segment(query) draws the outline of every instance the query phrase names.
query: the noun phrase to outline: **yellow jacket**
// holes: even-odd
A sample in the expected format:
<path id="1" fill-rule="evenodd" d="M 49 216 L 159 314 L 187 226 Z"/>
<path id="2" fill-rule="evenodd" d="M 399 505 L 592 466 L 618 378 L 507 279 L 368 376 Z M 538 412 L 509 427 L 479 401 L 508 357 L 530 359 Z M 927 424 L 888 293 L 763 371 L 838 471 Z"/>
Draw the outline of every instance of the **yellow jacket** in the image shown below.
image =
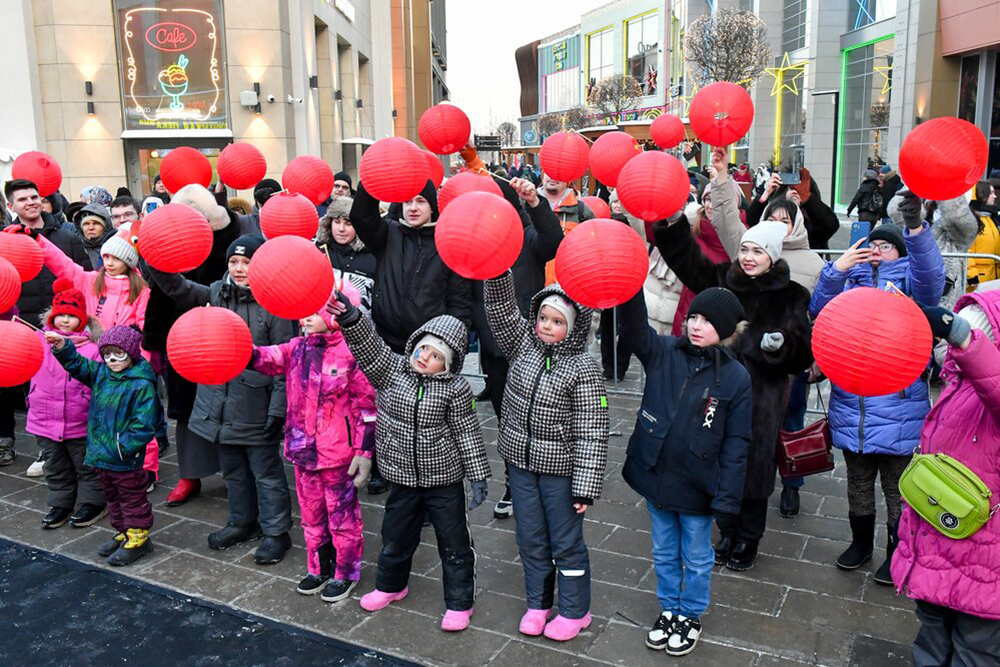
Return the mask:
<path id="1" fill-rule="evenodd" d="M 1000 256 L 1000 232 L 989 214 L 973 211 L 984 227 L 983 231 L 979 233 L 969 249 L 970 253 L 990 254 Z M 985 258 L 969 258 L 967 278 L 969 292 L 973 292 L 980 283 L 995 280 L 1000 276 L 1000 263 L 994 260 Z"/>

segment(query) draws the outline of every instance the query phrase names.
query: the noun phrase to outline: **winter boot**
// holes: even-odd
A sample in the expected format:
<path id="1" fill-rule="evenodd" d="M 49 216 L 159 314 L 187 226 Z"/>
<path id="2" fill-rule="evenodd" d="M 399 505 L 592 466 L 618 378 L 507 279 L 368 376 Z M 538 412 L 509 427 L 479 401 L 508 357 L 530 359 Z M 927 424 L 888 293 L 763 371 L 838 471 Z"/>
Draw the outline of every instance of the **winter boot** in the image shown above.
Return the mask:
<path id="1" fill-rule="evenodd" d="M 14 438 L 4 437 L 0 439 L 0 467 L 10 465 L 14 462 L 16 455 L 14 447 Z"/>
<path id="2" fill-rule="evenodd" d="M 791 518 L 797 516 L 800 511 L 800 501 L 798 489 L 789 487 L 783 487 L 780 498 L 779 515 L 785 518 Z"/>
<path id="3" fill-rule="evenodd" d="M 875 515 L 865 515 L 861 516 L 850 514 L 849 519 L 852 532 L 852 541 L 849 547 L 837 559 L 836 563 L 837 567 L 843 570 L 855 570 L 872 558 L 874 547 L 874 533 L 876 519 Z"/>
<path id="4" fill-rule="evenodd" d="M 579 632 L 589 627 L 592 621 L 591 613 L 587 612 L 582 618 L 576 619 L 569 619 L 559 614 L 545 626 L 544 635 L 548 638 L 557 641 L 567 641 L 571 640 L 577 636 Z"/>
<path id="5" fill-rule="evenodd" d="M 528 609 L 522 617 L 519 626 L 519 631 L 523 634 L 531 636 L 539 636 L 544 632 L 545 626 L 549 619 L 551 608 L 549 609 Z"/>
<path id="6" fill-rule="evenodd" d="M 730 554 L 726 564 L 727 569 L 735 571 L 747 571 L 753 567 L 758 553 L 758 544 L 756 541 L 752 542 L 745 542 L 739 541 Z"/>
<path id="7" fill-rule="evenodd" d="M 108 563 L 113 566 L 125 566 L 133 563 L 142 557 L 152 552 L 153 545 L 149 537 L 149 531 L 144 529 L 131 528 L 127 530 L 127 541 L 118 549 L 111 554 L 108 558 Z"/>
<path id="8" fill-rule="evenodd" d="M 178 506 L 183 504 L 200 493 L 201 487 L 201 479 L 184 479 L 182 478 L 166 498 L 165 504 L 168 506 Z"/>
<path id="9" fill-rule="evenodd" d="M 891 563 L 894 552 L 898 543 L 898 523 L 894 524 L 887 524 L 887 534 L 886 559 L 879 568 L 874 577 L 875 582 L 882 585 L 891 586 L 894 584 L 891 574 Z"/>
<path id="10" fill-rule="evenodd" d="M 46 529 L 54 529 L 62 526 L 68 521 L 73 513 L 73 508 L 68 508 L 52 507 L 48 513 L 42 520 L 42 527 Z"/>
<path id="11" fill-rule="evenodd" d="M 380 610 L 388 606 L 393 602 L 404 599 L 408 594 L 408 586 L 401 591 L 393 593 L 382 592 L 376 589 L 360 598 L 360 606 L 367 611 L 371 612 Z"/>
<path id="12" fill-rule="evenodd" d="M 104 558 L 108 557 L 116 551 L 125 543 L 127 538 L 126 534 L 122 532 L 117 532 L 110 539 L 102 543 L 98 548 L 98 555 Z"/>
<path id="13" fill-rule="evenodd" d="M 469 626 L 473 612 L 472 608 L 467 610 L 446 610 L 441 622 L 441 630 L 448 632 L 456 632 L 464 630 Z"/>
<path id="14" fill-rule="evenodd" d="M 714 547 L 716 565 L 725 565 L 735 546 L 735 543 L 732 536 L 730 535 L 723 534 Z"/>
<path id="15" fill-rule="evenodd" d="M 275 564 L 281 562 L 287 552 L 292 546 L 289 534 L 286 532 L 276 536 L 266 535 L 255 553 L 254 559 L 257 564 Z"/>
<path id="16" fill-rule="evenodd" d="M 355 580 L 345 580 L 331 579 L 325 587 L 321 596 L 322 601 L 331 603 L 340 601 L 348 598 L 358 582 Z"/>
<path id="17" fill-rule="evenodd" d="M 244 542 L 258 539 L 263 535 L 259 526 L 256 522 L 248 526 L 239 526 L 231 524 L 227 524 L 224 528 L 213 532 L 208 536 L 208 545 L 210 549 L 217 550 L 225 550 Z"/>
<path id="18" fill-rule="evenodd" d="M 493 514 L 495 519 L 505 519 L 510 518 L 513 514 L 513 507 L 509 485 L 506 486 L 504 495 L 501 500 L 496 503 Z"/>
<path id="19" fill-rule="evenodd" d="M 68 521 L 75 528 L 79 528 L 91 526 L 102 518 L 107 515 L 107 511 L 106 506 L 87 503 L 83 503 Z"/>
<path id="20" fill-rule="evenodd" d="M 331 543 L 325 543 L 318 549 L 317 556 L 319 561 L 320 569 L 319 575 L 310 573 L 297 585 L 297 592 L 304 595 L 313 595 L 320 592 L 330 577 L 331 568 L 335 552 Z"/>

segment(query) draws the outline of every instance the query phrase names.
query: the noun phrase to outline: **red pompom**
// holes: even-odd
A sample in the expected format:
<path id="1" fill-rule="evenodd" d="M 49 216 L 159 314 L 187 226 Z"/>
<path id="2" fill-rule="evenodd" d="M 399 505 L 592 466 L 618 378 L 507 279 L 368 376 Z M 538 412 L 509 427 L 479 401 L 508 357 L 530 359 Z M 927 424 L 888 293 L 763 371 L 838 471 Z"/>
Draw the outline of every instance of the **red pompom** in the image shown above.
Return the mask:
<path id="1" fill-rule="evenodd" d="M 483 280 L 496 277 L 511 267 L 521 252 L 524 233 L 519 214 L 509 202 L 501 196 L 485 192 L 468 192 L 453 200 L 447 211 L 441 215 L 435 230 L 435 245 L 443 261 L 456 273 L 471 280 Z"/>
<path id="2" fill-rule="evenodd" d="M 75 286 L 71 278 L 63 277 L 57 278 L 53 285 L 53 293 L 57 293 L 75 289 Z"/>
<path id="3" fill-rule="evenodd" d="M 619 305 L 634 296 L 642 286 L 648 270 L 648 257 L 646 245 L 634 230 L 621 222 L 608 219 L 594 219 L 578 225 L 567 234 L 558 249 L 555 260 L 556 273 L 560 284 L 570 298 L 588 307 L 604 309 Z"/>
<path id="4" fill-rule="evenodd" d="M 272 195 L 260 210 L 260 220 L 261 230 L 266 238 L 270 239 L 289 234 L 308 239 L 315 237 L 318 227 L 318 214 L 315 206 L 304 196 L 300 194 L 287 192 L 280 192 Z"/>
<path id="5" fill-rule="evenodd" d="M 17 270 L 11 263 L 0 256 L 0 314 L 9 310 L 15 305 L 21 294 L 21 280 Z"/>
<path id="6" fill-rule="evenodd" d="M 585 139 L 578 133 L 558 132 L 547 138 L 539 151 L 539 162 L 544 173 L 552 179 L 569 183 L 579 179 L 587 172 L 589 148 Z"/>
<path id="7" fill-rule="evenodd" d="M 264 178 L 267 168 L 266 161 L 260 150 L 248 143 L 233 143 L 222 150 L 217 161 L 217 170 L 220 178 L 225 185 L 240 190 L 253 188 Z"/>
<path id="8" fill-rule="evenodd" d="M 602 135 L 595 141 L 589 152 L 589 163 L 591 172 L 598 181 L 610 187 L 615 187 L 621 170 L 629 160 L 642 153 L 642 149 L 635 138 L 625 132 L 613 131 Z"/>
<path id="9" fill-rule="evenodd" d="M 933 119 L 919 125 L 907 135 L 902 144 L 898 159 L 900 176 L 907 187 L 914 193 L 923 198 L 939 201 L 952 199 L 969 191 L 983 176 L 989 157 L 989 145 L 981 130 L 976 126 L 964 120 L 952 117 L 942 117 Z"/>
<path id="10" fill-rule="evenodd" d="M 1 233 L 0 238 L 0 256 L 14 265 L 20 277 L 21 282 L 27 282 L 35 278 L 40 272 L 44 264 L 44 257 L 38 241 L 20 233 Z"/>
<path id="11" fill-rule="evenodd" d="M 626 164 L 619 175 L 616 191 L 623 206 L 629 213 L 645 221 L 655 221 L 664 219 L 681 209 L 687 201 L 690 189 L 688 172 L 676 157 L 663 152 L 657 151 L 650 151 L 637 156 Z"/>
<path id="12" fill-rule="evenodd" d="M 425 146 L 434 153 L 443 155 L 454 153 L 462 149 L 468 143 L 471 132 L 471 123 L 466 114 L 458 107 L 450 104 L 442 103 L 429 108 L 423 113 L 418 125 L 418 135 Z"/>
<path id="13" fill-rule="evenodd" d="M 611 213 L 610 206 L 602 198 L 595 196 L 586 196 L 581 198 L 584 203 L 589 207 L 594 214 L 595 218 L 611 218 Z"/>
<path id="14" fill-rule="evenodd" d="M 179 317 L 169 331 L 167 339 L 167 352 L 172 368 L 184 378 L 196 384 L 213 385 L 226 383 L 240 375 L 249 362 L 253 347 L 251 331 L 240 316 L 226 308 L 209 306 L 191 309 Z"/>
<path id="15" fill-rule="evenodd" d="M 12 387 L 24 384 L 30 380 L 38 371 L 41 367 L 44 355 L 41 338 L 25 325 L 9 321 L 0 321 L 0 340 L 4 341 L 0 349 L 0 387 Z"/>
<path id="16" fill-rule="evenodd" d="M 200 212 L 189 206 L 171 203 L 158 208 L 144 218 L 138 234 L 138 248 L 141 255 L 151 266 L 161 271 L 171 273 L 180 273 L 190 271 L 200 266 L 208 257 L 212 249 L 213 241 L 213 233 L 209 224 Z"/>
<path id="17" fill-rule="evenodd" d="M 675 115 L 666 113 L 657 117 L 652 123 L 650 127 L 650 135 L 654 142 L 662 149 L 671 149 L 677 146 L 685 138 L 685 130 L 683 121 Z"/>
<path id="18" fill-rule="evenodd" d="M 366 191 L 380 201 L 393 203 L 410 201 L 423 190 L 431 176 L 429 167 L 424 151 L 408 140 L 400 137 L 389 137 L 377 141 L 364 152 L 359 167 L 359 174 Z"/>
<path id="19" fill-rule="evenodd" d="M 691 102 L 689 110 L 689 120 L 692 131 L 702 141 L 713 146 L 726 146 L 736 142 L 748 133 L 753 121 L 754 109 L 752 99 L 747 91 L 739 85 L 724 81 L 719 81 L 704 87 L 697 92 Z"/>
<path id="20" fill-rule="evenodd" d="M 59 189 L 62 179 L 62 173 L 59 164 L 50 156 L 42 152 L 32 151 L 21 154 L 14 160 L 11 170 L 12 179 L 24 179 L 34 182 L 38 190 L 38 194 L 43 197 L 51 195 Z"/>
<path id="21" fill-rule="evenodd" d="M 269 312 L 280 318 L 296 320 L 315 314 L 324 308 L 333 290 L 334 278 L 332 267 L 328 258 L 311 242 L 298 236 L 286 235 L 266 241 L 254 254 L 248 269 L 248 279 L 251 290 L 258 303 Z"/>
<path id="22" fill-rule="evenodd" d="M 466 193 L 473 192 L 485 192 L 494 194 L 502 197 L 503 193 L 492 177 L 467 171 L 455 175 L 447 181 L 438 193 L 438 204 L 439 212 L 443 213 L 450 202 Z"/>
<path id="23" fill-rule="evenodd" d="M 160 165 L 160 176 L 163 183 L 168 192 L 175 193 L 185 186 L 192 183 L 201 185 L 207 188 L 211 185 L 213 173 L 211 163 L 205 155 L 195 148 L 183 146 L 169 150 Z"/>
<path id="24" fill-rule="evenodd" d="M 301 194 L 317 206 L 328 199 L 334 186 L 334 175 L 328 164 L 321 158 L 309 155 L 302 155 L 289 162 L 282 175 L 282 186 L 291 192 Z"/>

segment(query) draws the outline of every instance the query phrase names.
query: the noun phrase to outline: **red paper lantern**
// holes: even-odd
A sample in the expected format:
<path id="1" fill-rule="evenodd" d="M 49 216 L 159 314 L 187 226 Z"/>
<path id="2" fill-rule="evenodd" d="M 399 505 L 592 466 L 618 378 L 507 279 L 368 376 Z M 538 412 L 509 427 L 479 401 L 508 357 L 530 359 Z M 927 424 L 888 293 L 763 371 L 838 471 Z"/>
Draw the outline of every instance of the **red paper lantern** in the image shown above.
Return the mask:
<path id="1" fill-rule="evenodd" d="M 247 367 L 253 348 L 252 335 L 246 323 L 235 313 L 225 308 L 208 306 L 191 309 L 176 320 L 167 336 L 167 354 L 173 369 L 186 379 L 196 384 L 211 385 L 223 384 L 237 377 Z"/>
<path id="2" fill-rule="evenodd" d="M 0 340 L 4 341 L 0 349 L 0 387 L 14 387 L 28 382 L 40 369 L 44 355 L 43 344 L 39 336 L 25 325 L 9 321 L 0 321 Z"/>
<path id="3" fill-rule="evenodd" d="M 184 146 L 169 150 L 169 151 L 160 163 L 160 176 L 163 183 L 168 192 L 175 193 L 185 186 L 193 183 L 201 185 L 207 188 L 211 185 L 213 172 L 211 164 L 207 157 L 197 149 Z"/>
<path id="4" fill-rule="evenodd" d="M 595 196 L 586 196 L 581 198 L 584 203 L 589 207 L 594 214 L 595 218 L 611 218 L 611 213 L 610 206 L 602 198 Z"/>
<path id="5" fill-rule="evenodd" d="M 616 191 L 623 206 L 629 213 L 645 221 L 654 221 L 666 218 L 682 208 L 687 201 L 690 189 L 688 173 L 678 159 L 671 155 L 658 151 L 648 151 L 629 161 L 620 172 Z"/>
<path id="6" fill-rule="evenodd" d="M 466 171 L 455 175 L 448 180 L 438 193 L 438 205 L 439 211 L 442 215 L 449 203 L 466 193 L 475 192 L 482 192 L 491 193 L 502 197 L 503 193 L 492 177 L 482 174 Z"/>
<path id="7" fill-rule="evenodd" d="M 642 150 L 635 138 L 625 132 L 615 131 L 601 135 L 595 142 L 589 153 L 589 164 L 591 172 L 598 181 L 610 187 L 615 187 L 621 170 L 628 161 L 640 154 Z"/>
<path id="8" fill-rule="evenodd" d="M 22 154 L 15 159 L 12 165 L 11 174 L 13 179 L 25 179 L 33 182 L 37 186 L 39 195 L 43 197 L 53 194 L 59 189 L 62 179 L 62 173 L 59 164 L 50 156 L 44 153 L 36 151 L 30 151 Z"/>
<path id="9" fill-rule="evenodd" d="M 267 241 L 255 252 L 248 269 L 248 279 L 251 290 L 258 303 L 269 312 L 280 318 L 297 320 L 319 312 L 326 304 L 333 290 L 334 278 L 332 267 L 328 258 L 308 240 L 297 236 L 285 235 Z"/>
<path id="10" fill-rule="evenodd" d="M 700 140 L 713 146 L 725 146 L 734 143 L 746 135 L 752 124 L 754 116 L 754 106 L 749 93 L 742 87 L 734 83 L 719 81 L 706 86 L 698 91 L 690 103 L 689 112 L 689 120 L 692 131 Z"/>
<path id="11" fill-rule="evenodd" d="M 509 202 L 501 196 L 486 192 L 468 192 L 454 199 L 447 211 L 440 216 L 435 231 L 435 245 L 442 259 L 453 271 L 466 278 L 474 280 L 483 280 L 496 277 L 511 267 L 519 256 L 523 243 L 524 233 L 519 214 Z"/>
<path id="12" fill-rule="evenodd" d="M 253 145 L 246 143 L 234 143 L 229 145 L 220 153 L 217 163 L 217 170 L 220 178 L 225 185 L 240 190 L 253 188 L 264 178 L 267 168 L 266 161 L 262 153 Z"/>
<path id="13" fill-rule="evenodd" d="M 418 134 L 422 142 L 431 152 L 442 155 L 454 153 L 458 151 L 468 144 L 471 131 L 471 124 L 469 118 L 461 109 L 454 105 L 442 103 L 429 108 L 422 114 L 418 127 Z"/>
<path id="14" fill-rule="evenodd" d="M 648 269 L 648 255 L 646 245 L 634 230 L 621 222 L 608 219 L 595 219 L 577 225 L 565 237 L 558 249 L 555 259 L 555 270 L 559 283 L 570 298 L 588 307 L 603 309 L 619 305 L 634 296 L 643 285 Z"/>
<path id="15" fill-rule="evenodd" d="M 551 178 L 558 181 L 569 182 L 576 181 L 587 172 L 589 148 L 585 139 L 579 133 L 558 132 L 547 138 L 539 151 L 539 161 L 543 172 Z"/>
<path id="16" fill-rule="evenodd" d="M 444 167 L 439 156 L 429 151 L 424 151 L 430 171 L 430 179 L 434 184 L 435 188 L 440 189 L 444 179 Z"/>
<path id="17" fill-rule="evenodd" d="M 213 232 L 207 220 L 194 208 L 181 204 L 172 203 L 158 208 L 144 218 L 137 234 L 139 252 L 149 265 L 161 271 L 171 273 L 180 273 L 190 271 L 200 266 L 209 256 L 213 243 Z"/>
<path id="18" fill-rule="evenodd" d="M 0 258 L 5 259 L 14 266 L 20 277 L 21 282 L 26 282 L 35 278 L 41 270 L 44 264 L 44 257 L 38 241 L 20 233 L 0 233 Z"/>
<path id="19" fill-rule="evenodd" d="M 650 127 L 650 135 L 654 142 L 662 149 L 671 149 L 679 145 L 685 136 L 685 129 L 683 121 L 674 114 L 665 113 L 655 118 Z"/>
<path id="20" fill-rule="evenodd" d="M 845 391 L 862 396 L 881 396 L 904 390 L 919 378 L 930 358 L 933 341 L 929 323 L 919 307 L 908 297 L 869 287 L 858 287 L 842 293 L 827 304 L 816 319 L 812 335 L 812 348 L 818 365 L 834 384 Z"/>
<path id="21" fill-rule="evenodd" d="M 334 183 L 334 175 L 328 164 L 321 158 L 309 155 L 302 155 L 289 162 L 282 175 L 282 186 L 291 192 L 301 194 L 316 206 L 321 204 L 328 199 L 332 191 Z"/>
<path id="22" fill-rule="evenodd" d="M 383 202 L 405 202 L 411 200 L 423 190 L 431 176 L 425 153 L 409 140 L 399 137 L 389 137 L 377 141 L 364 152 L 359 167 L 360 178 L 368 193 Z"/>
<path id="23" fill-rule="evenodd" d="M 21 292 L 21 281 L 20 274 L 12 263 L 0 256 L 0 314 L 9 310 L 16 304 Z"/>
<path id="24" fill-rule="evenodd" d="M 952 117 L 942 117 L 933 119 L 919 125 L 907 135 L 902 144 L 898 159 L 900 176 L 908 188 L 920 197 L 938 201 L 952 199 L 966 193 L 982 178 L 988 162 L 989 144 L 980 129 L 967 121 Z"/>
<path id="25" fill-rule="evenodd" d="M 282 191 L 272 195 L 260 210 L 260 222 L 261 230 L 266 238 L 271 239 L 286 235 L 294 235 L 310 240 L 316 236 L 318 225 L 318 215 L 316 207 L 304 195 Z"/>

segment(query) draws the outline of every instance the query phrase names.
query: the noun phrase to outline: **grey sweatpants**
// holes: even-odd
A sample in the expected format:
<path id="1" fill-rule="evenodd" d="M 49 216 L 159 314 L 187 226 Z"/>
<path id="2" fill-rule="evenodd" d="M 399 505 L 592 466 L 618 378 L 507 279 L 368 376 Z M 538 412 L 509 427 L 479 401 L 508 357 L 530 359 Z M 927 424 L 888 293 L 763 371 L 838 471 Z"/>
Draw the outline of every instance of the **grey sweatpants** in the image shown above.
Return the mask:
<path id="1" fill-rule="evenodd" d="M 876 477 L 880 477 L 888 514 L 888 524 L 897 525 L 901 514 L 901 495 L 899 489 L 899 479 L 912 458 L 911 455 L 900 456 L 881 454 L 860 454 L 843 449 L 847 472 L 849 510 L 852 515 L 863 516 L 876 515 L 875 492 Z"/>
<path id="2" fill-rule="evenodd" d="M 290 530 L 292 524 L 290 494 L 278 445 L 247 446 L 219 444 L 219 459 L 228 494 L 229 523 L 238 526 L 249 526 L 258 521 L 264 534 L 270 536 L 277 536 Z"/>
<path id="3" fill-rule="evenodd" d="M 1000 663 L 1000 621 L 987 619 L 963 613 L 949 608 L 918 600 L 916 612 L 921 625 L 913 646 L 913 661 L 915 667 L 994 667 Z"/>
<path id="4" fill-rule="evenodd" d="M 42 437 L 36 437 L 37 443 L 45 453 L 46 457 L 43 470 L 48 489 L 47 504 L 51 507 L 71 509 L 78 503 L 105 506 L 106 500 L 97 470 L 85 464 L 86 438 L 58 441 Z"/>

